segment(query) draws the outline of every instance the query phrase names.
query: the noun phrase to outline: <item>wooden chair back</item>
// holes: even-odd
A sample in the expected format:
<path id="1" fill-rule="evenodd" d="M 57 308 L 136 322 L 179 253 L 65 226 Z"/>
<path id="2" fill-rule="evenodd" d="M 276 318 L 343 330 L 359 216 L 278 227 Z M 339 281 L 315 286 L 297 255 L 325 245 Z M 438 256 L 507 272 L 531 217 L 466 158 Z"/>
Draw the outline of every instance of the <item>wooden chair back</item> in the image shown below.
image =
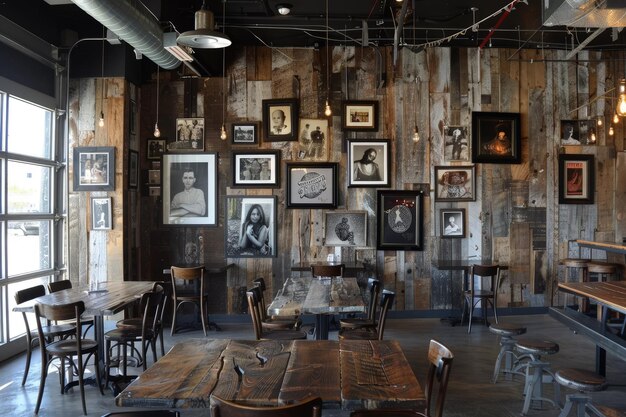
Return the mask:
<path id="1" fill-rule="evenodd" d="M 247 405 L 225 400 L 212 394 L 210 409 L 211 413 L 211 417 L 321 417 L 322 413 L 322 399 L 319 397 L 309 397 L 300 402 L 292 404 L 273 407 L 260 407 L 251 405 Z"/>
<path id="2" fill-rule="evenodd" d="M 368 278 L 368 286 L 370 293 L 370 298 L 368 308 L 368 313 L 367 318 L 373 322 L 375 321 L 377 307 L 378 303 L 378 299 L 380 292 L 380 281 L 374 278 Z"/>
<path id="3" fill-rule="evenodd" d="M 395 298 L 395 293 L 391 291 L 387 290 L 383 290 L 382 295 L 380 307 L 381 307 L 377 326 L 378 340 L 383 340 L 383 336 L 388 312 L 392 305 Z"/>
<path id="4" fill-rule="evenodd" d="M 443 408 L 446 395 L 450 371 L 454 356 L 450 349 L 436 340 L 432 339 L 429 345 L 428 358 L 429 368 L 424 390 L 426 399 L 426 416 L 431 416 L 431 411 L 433 395 L 437 384 L 438 386 L 436 397 L 436 402 L 433 417 L 441 417 L 443 414 Z"/>
<path id="5" fill-rule="evenodd" d="M 261 314 L 261 320 L 267 320 L 267 313 L 266 304 L 264 296 L 264 293 L 266 289 L 264 278 L 260 277 L 253 281 L 255 287 L 259 289 L 258 293 L 259 297 L 260 310 Z"/>
<path id="6" fill-rule="evenodd" d="M 176 331 L 176 316 L 179 307 L 185 303 L 193 303 L 199 306 L 203 330 L 206 337 L 207 331 L 207 318 L 205 314 L 207 291 L 205 275 L 204 276 L 205 269 L 203 266 L 191 267 L 181 267 L 171 266 L 171 285 L 173 304 L 171 332 L 172 336 Z"/>
<path id="7" fill-rule="evenodd" d="M 474 294 L 476 291 L 476 277 L 481 281 L 481 290 L 495 293 L 499 284 L 500 270 L 499 265 L 483 265 L 473 264 L 470 269 L 469 280 L 470 278 L 469 287 L 470 293 Z M 488 286 L 484 286 L 485 281 L 487 281 Z"/>
<path id="8" fill-rule="evenodd" d="M 343 264 L 332 265 L 320 264 L 311 265 L 311 272 L 314 277 L 339 277 L 343 276 L 343 273 L 345 265 Z"/>
<path id="9" fill-rule="evenodd" d="M 261 316 L 259 304 L 259 297 L 260 291 L 259 287 L 253 287 L 246 292 L 246 294 L 248 305 L 248 310 L 252 320 L 256 340 L 260 340 L 262 336 L 262 329 Z"/>
<path id="10" fill-rule="evenodd" d="M 48 291 L 51 293 L 57 292 L 63 290 L 72 288 L 72 283 L 70 280 L 66 279 L 64 280 L 56 281 L 48 283 Z"/>

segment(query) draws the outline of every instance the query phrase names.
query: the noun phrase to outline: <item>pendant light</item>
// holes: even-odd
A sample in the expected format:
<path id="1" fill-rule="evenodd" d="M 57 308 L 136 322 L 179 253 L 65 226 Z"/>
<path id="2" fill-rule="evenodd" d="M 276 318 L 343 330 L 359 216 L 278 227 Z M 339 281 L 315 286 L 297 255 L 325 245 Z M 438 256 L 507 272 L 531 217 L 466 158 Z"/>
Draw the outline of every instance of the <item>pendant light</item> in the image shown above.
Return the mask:
<path id="1" fill-rule="evenodd" d="M 417 107 L 418 109 L 417 103 L 418 93 L 418 80 L 417 73 L 416 71 L 415 80 L 415 99 L 416 103 L 414 104 L 415 114 L 415 123 L 412 136 L 412 141 L 417 144 L 420 140 L 419 129 L 417 124 L 418 116 Z M 413 43 L 415 43 L 415 35 L 416 21 L 414 9 L 412 13 L 413 17 Z M 417 60 L 417 52 L 416 54 L 416 62 Z M 417 64 L 416 67 L 417 69 Z"/>
<path id="2" fill-rule="evenodd" d="M 158 125 L 159 111 L 159 107 L 160 85 L 160 67 L 157 63 L 157 78 L 156 99 L 156 118 L 154 130 L 153 134 L 156 138 L 160 137 L 161 134 Z"/>
<path id="3" fill-rule="evenodd" d="M 212 12 L 207 9 L 206 1 L 203 1 L 201 8 L 195 14 L 195 30 L 184 32 L 178 36 L 177 41 L 178 44 L 193 48 L 206 49 L 215 49 L 224 48 L 230 46 L 232 42 L 224 33 L 219 32 L 214 29 L 214 16 Z"/>
<path id="4" fill-rule="evenodd" d="M 618 90 L 619 94 L 618 101 L 616 108 L 616 114 L 622 117 L 626 116 L 626 79 L 621 79 L 619 83 Z"/>
<path id="5" fill-rule="evenodd" d="M 329 15 L 329 9 L 328 0 L 325 3 L 326 11 L 326 59 L 327 57 L 326 63 L 326 67 L 327 95 L 324 113 L 326 117 L 332 116 L 332 110 L 329 103 L 330 89 L 330 77 L 329 73 L 330 69 L 329 46 L 329 24 L 328 22 L 329 18 L 328 13 Z"/>
<path id="6" fill-rule="evenodd" d="M 103 111 L 104 105 L 104 50 L 105 44 L 104 46 L 105 30 L 103 26 L 103 37 L 102 41 L 101 60 L 101 109 L 100 116 L 98 124 L 99 127 L 104 127 L 104 115 Z"/>
<path id="7" fill-rule="evenodd" d="M 225 127 L 225 121 L 226 99 L 226 76 L 225 67 L 226 69 L 225 62 L 225 47 L 222 50 L 222 93 L 223 97 L 222 116 L 222 123 L 220 131 L 220 138 L 223 142 L 227 139 L 227 135 Z M 226 0 L 223 0 L 222 29 L 225 34 L 225 4 Z"/>

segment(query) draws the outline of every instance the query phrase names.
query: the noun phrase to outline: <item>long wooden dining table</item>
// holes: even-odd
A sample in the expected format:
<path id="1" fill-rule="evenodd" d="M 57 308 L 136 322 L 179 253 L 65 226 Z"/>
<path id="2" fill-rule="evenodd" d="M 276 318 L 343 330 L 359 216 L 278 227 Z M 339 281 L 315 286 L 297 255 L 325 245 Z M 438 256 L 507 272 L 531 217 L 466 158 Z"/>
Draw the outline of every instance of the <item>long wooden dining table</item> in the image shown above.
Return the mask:
<path id="1" fill-rule="evenodd" d="M 311 395 L 321 396 L 324 408 L 351 410 L 361 408 L 378 408 L 391 407 L 424 409 L 425 396 L 398 342 L 390 340 L 378 341 L 316 341 L 312 340 L 282 341 L 253 341 L 220 339 L 189 339 L 178 343 L 163 357 L 143 373 L 116 397 L 116 405 L 124 407 L 209 408 L 212 393 L 224 399 L 260 406 L 275 406 L 299 401 Z"/>

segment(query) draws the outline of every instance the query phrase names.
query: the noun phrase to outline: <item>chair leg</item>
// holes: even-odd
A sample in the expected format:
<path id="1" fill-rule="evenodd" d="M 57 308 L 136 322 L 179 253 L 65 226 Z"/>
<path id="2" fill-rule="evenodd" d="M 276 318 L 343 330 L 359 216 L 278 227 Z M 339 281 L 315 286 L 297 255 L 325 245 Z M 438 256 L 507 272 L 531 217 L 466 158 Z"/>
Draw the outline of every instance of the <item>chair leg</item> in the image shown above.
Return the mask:
<path id="1" fill-rule="evenodd" d="M 462 309 L 461 322 L 461 327 L 465 321 L 466 314 L 469 308 L 467 298 L 465 295 L 464 297 Z"/>
<path id="2" fill-rule="evenodd" d="M 78 370 L 79 386 L 82 404 L 83 411 L 84 415 L 87 415 L 85 395 L 84 388 L 84 378 L 83 380 L 84 372 L 84 364 L 82 359 L 82 355 L 79 354 L 77 360 L 78 358 Z"/>
<path id="3" fill-rule="evenodd" d="M 28 375 L 31 361 L 32 351 L 32 343 L 29 343 L 27 349 L 27 353 L 25 367 L 24 373 L 21 386 L 24 386 Z"/>
<path id="4" fill-rule="evenodd" d="M 177 310 L 179 306 L 179 304 L 175 302 L 174 305 L 172 320 L 171 329 L 171 336 L 173 336 L 175 332 L 176 320 Z"/>
<path id="5" fill-rule="evenodd" d="M 41 375 L 39 388 L 37 400 L 35 409 L 34 414 L 38 414 L 42 400 L 44 391 L 45 383 L 48 371 L 48 363 L 46 359 L 46 355 L 45 352 L 42 356 Z M 42 350 L 45 348 L 41 348 Z"/>
<path id="6" fill-rule="evenodd" d="M 467 304 L 469 304 L 469 308 L 468 327 L 468 334 L 471 333 L 471 329 L 473 316 L 473 312 L 475 303 L 473 302 L 474 300 L 473 299 Z"/>
<path id="7" fill-rule="evenodd" d="M 204 303 L 200 302 L 200 309 L 201 319 L 204 335 L 206 338 L 207 334 L 206 319 L 207 319 L 205 315 L 205 310 Z"/>

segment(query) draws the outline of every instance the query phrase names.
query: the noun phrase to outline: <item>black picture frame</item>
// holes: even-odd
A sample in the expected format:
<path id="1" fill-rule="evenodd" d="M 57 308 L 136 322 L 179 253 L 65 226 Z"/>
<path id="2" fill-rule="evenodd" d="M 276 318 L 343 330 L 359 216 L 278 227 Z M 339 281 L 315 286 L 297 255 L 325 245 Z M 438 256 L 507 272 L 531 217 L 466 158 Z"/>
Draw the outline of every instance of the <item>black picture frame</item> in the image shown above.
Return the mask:
<path id="1" fill-rule="evenodd" d="M 324 246 L 331 246 L 367 247 L 367 211 L 324 211 Z"/>
<path id="2" fill-rule="evenodd" d="M 176 123 L 175 140 L 167 144 L 167 152 L 181 152 L 185 153 L 196 152 L 203 152 L 205 145 L 205 118 L 189 117 L 187 118 L 177 118 Z"/>
<path id="3" fill-rule="evenodd" d="M 595 192 L 595 159 L 593 155 L 583 154 L 559 154 L 559 204 L 593 204 Z"/>
<path id="4" fill-rule="evenodd" d="M 452 126 L 444 126 L 444 161 L 450 162 L 454 161 L 469 162 L 470 156 L 470 147 L 469 130 L 467 126 L 457 125 Z"/>
<path id="5" fill-rule="evenodd" d="M 298 162 L 298 163 L 286 163 L 287 179 L 286 185 L 287 191 L 287 199 L 286 204 L 287 208 L 336 208 L 338 199 L 338 163 L 314 163 Z"/>
<path id="6" fill-rule="evenodd" d="M 225 196 L 225 211 L 226 221 L 224 246 L 226 258 L 272 258 L 277 256 L 277 198 L 273 196 L 229 196 Z M 248 213 L 260 207 L 262 214 L 261 219 L 265 220 L 265 229 L 261 226 L 255 230 L 250 231 L 251 237 L 246 236 L 242 240 L 242 235 L 247 235 Z M 269 232 L 267 238 L 261 246 L 259 241 L 253 243 L 252 238 L 259 239 L 265 231 Z"/>
<path id="7" fill-rule="evenodd" d="M 475 201 L 477 196 L 476 183 L 476 169 L 475 165 L 456 165 L 452 166 L 434 166 L 434 178 L 435 202 L 449 201 L 451 202 L 470 201 Z"/>
<path id="8" fill-rule="evenodd" d="M 591 145 L 597 145 L 596 130 L 596 121 L 592 120 L 560 120 L 560 143 L 562 146 Z"/>
<path id="9" fill-rule="evenodd" d="M 166 149 L 166 139 L 161 139 L 149 138 L 147 141 L 147 160 L 160 160 L 162 156 Z"/>
<path id="10" fill-rule="evenodd" d="M 130 150 L 129 153 L 129 165 L 128 184 L 129 188 L 137 188 L 138 184 L 139 159 L 138 152 Z"/>
<path id="11" fill-rule="evenodd" d="M 92 230 L 110 230 L 113 228 L 112 223 L 112 201 L 111 197 L 91 197 L 91 204 Z"/>
<path id="12" fill-rule="evenodd" d="M 262 101 L 262 108 L 264 132 L 264 140 L 269 142 L 278 141 L 296 141 L 299 129 L 298 123 L 299 121 L 299 101 L 296 99 L 268 99 Z M 280 121 L 283 127 L 278 131 L 279 127 L 274 125 Z"/>
<path id="13" fill-rule="evenodd" d="M 342 101 L 342 114 L 341 112 L 342 128 L 343 131 L 378 131 L 378 101 L 358 100 Z"/>
<path id="14" fill-rule="evenodd" d="M 412 190 L 377 190 L 377 250 L 384 250 L 423 251 L 423 192 Z"/>
<path id="15" fill-rule="evenodd" d="M 249 188 L 275 188 L 280 187 L 281 153 L 279 150 L 268 150 L 264 151 L 232 151 L 232 174 L 233 180 L 232 187 Z"/>
<path id="16" fill-rule="evenodd" d="M 466 238 L 466 210 L 463 208 L 446 208 L 444 209 L 440 209 L 439 213 L 440 231 L 441 238 Z"/>
<path id="17" fill-rule="evenodd" d="M 299 123 L 300 129 L 298 135 L 298 144 L 296 156 L 297 160 L 306 161 L 328 161 L 330 144 L 330 132 L 328 119 L 320 119 L 300 118 Z"/>
<path id="18" fill-rule="evenodd" d="M 73 187 L 74 191 L 113 191 L 115 188 L 115 147 L 75 147 L 73 151 Z"/>
<path id="19" fill-rule="evenodd" d="M 364 140 L 350 139 L 348 142 L 348 187 L 380 187 L 378 188 L 390 187 L 391 181 L 391 141 L 387 139 L 369 139 Z M 370 167 L 375 167 L 371 173 L 365 171 Z M 368 155 L 374 155 L 373 159 Z"/>
<path id="20" fill-rule="evenodd" d="M 162 161 L 162 225 L 181 226 L 217 226 L 217 201 L 218 197 L 217 178 L 217 153 L 204 153 L 200 154 L 164 154 Z M 192 187 L 202 191 L 202 195 L 196 192 L 191 196 L 185 195 L 184 177 L 190 170 L 194 171 L 194 180 Z M 204 214 L 195 213 L 180 205 L 182 199 L 189 199 L 196 196 L 196 204 L 201 205 L 192 208 L 200 212 L 204 201 Z"/>
<path id="21" fill-rule="evenodd" d="M 233 145 L 253 145 L 259 143 L 259 134 L 260 122 L 239 122 L 237 123 L 232 123 L 231 130 L 231 141 Z"/>
<path id="22" fill-rule="evenodd" d="M 484 112 L 472 112 L 472 162 L 476 163 L 511 164 L 517 164 L 521 163 L 521 137 L 520 114 L 516 113 Z"/>

